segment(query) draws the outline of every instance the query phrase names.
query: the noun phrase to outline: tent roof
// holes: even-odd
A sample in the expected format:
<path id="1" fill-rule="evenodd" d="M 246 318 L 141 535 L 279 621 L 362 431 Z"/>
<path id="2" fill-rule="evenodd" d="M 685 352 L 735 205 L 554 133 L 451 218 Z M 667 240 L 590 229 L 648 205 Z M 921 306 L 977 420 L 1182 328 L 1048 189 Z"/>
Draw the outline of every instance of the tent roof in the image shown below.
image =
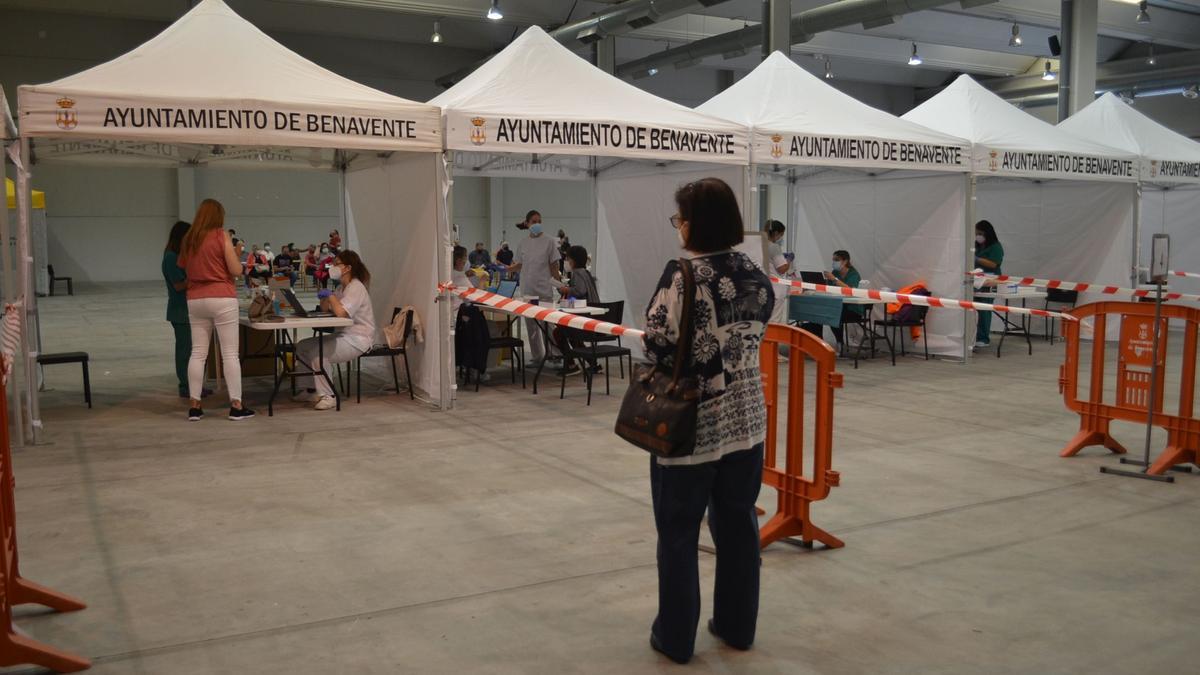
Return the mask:
<path id="1" fill-rule="evenodd" d="M 1153 182 L 1189 182 L 1200 183 L 1200 144 L 1157 123 L 1110 92 L 1101 97 L 1059 124 L 1060 128 L 1079 136 L 1102 137 L 1113 146 L 1138 155 L 1153 164 L 1144 168 L 1143 178 Z"/>
<path id="2" fill-rule="evenodd" d="M 198 5 L 154 38 L 118 58 L 48 84 L 19 87 L 21 131 L 28 135 L 188 141 L 195 142 L 379 149 L 440 149 L 438 112 L 434 107 L 396 97 L 344 78 L 288 50 L 230 9 L 222 0 L 202 0 Z M 183 115 L 166 115 L 165 109 L 179 109 Z M 146 108 L 160 110 L 157 115 L 148 115 Z"/>
<path id="3" fill-rule="evenodd" d="M 657 97 L 600 70 L 558 43 L 535 25 L 457 84 L 429 102 L 442 108 L 447 119 L 446 142 L 448 148 L 468 150 L 605 155 L 747 163 L 744 126 L 708 115 Z M 665 145 L 654 132 L 665 129 L 690 131 L 723 136 L 733 142 L 717 142 L 716 149 L 691 151 L 675 133 Z M 609 126 L 582 129 L 582 137 L 574 135 L 580 124 Z M 609 129 L 616 126 L 621 136 L 609 136 Z M 478 126 L 485 137 L 471 136 Z M 639 127 L 646 129 L 641 141 L 637 136 Z"/>
<path id="4" fill-rule="evenodd" d="M 15 186 L 13 179 L 5 178 L 6 196 L 7 208 L 16 209 Z M 37 190 L 32 190 L 32 208 L 37 209 L 45 209 L 45 192 Z"/>
<path id="5" fill-rule="evenodd" d="M 901 161 L 898 155 L 892 160 L 842 157 L 825 153 L 785 153 L 780 157 L 775 157 L 755 139 L 753 153 L 756 161 L 829 165 L 870 166 L 885 168 L 902 168 L 967 169 L 969 141 L 904 120 L 863 103 L 831 86 L 802 68 L 782 52 L 776 51 L 746 76 L 696 109 L 749 126 L 757 132 L 780 132 L 808 137 L 872 139 L 958 148 L 960 160 L 922 166 L 918 163 Z M 801 144 L 797 148 L 817 148 L 809 143 Z"/>
<path id="6" fill-rule="evenodd" d="M 1133 153 L 1104 145 L 1079 137 L 1033 117 L 999 97 L 966 75 L 960 75 L 950 86 L 924 103 L 903 115 L 904 119 L 964 138 L 975 144 L 974 159 L 976 172 L 1083 180 L 1136 180 L 1137 174 Z M 1125 163 L 1114 166 L 1109 162 L 1090 167 L 1089 158 L 1127 161 L 1133 175 L 1127 175 Z M 995 158 L 989 157 L 992 151 L 998 152 Z M 990 160 L 996 162 L 996 169 L 989 164 Z"/>

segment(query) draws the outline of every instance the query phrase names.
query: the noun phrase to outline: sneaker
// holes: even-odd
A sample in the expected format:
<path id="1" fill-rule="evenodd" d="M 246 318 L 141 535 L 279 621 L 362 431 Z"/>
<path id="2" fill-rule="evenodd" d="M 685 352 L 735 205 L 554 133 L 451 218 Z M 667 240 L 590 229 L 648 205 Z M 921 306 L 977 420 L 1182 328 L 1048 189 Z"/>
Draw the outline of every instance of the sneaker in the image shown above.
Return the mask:
<path id="1" fill-rule="evenodd" d="M 327 410 L 335 409 L 337 404 L 335 397 L 331 396 L 323 396 L 314 404 L 314 410 L 322 411 Z"/>
<path id="2" fill-rule="evenodd" d="M 571 376 L 581 372 L 580 366 L 572 364 L 566 367 L 559 369 L 557 374 L 561 376 Z"/>
<path id="3" fill-rule="evenodd" d="M 990 342 L 981 341 L 977 341 L 974 346 L 976 348 L 985 348 L 990 346 Z"/>
<path id="4" fill-rule="evenodd" d="M 321 397 L 317 393 L 315 389 L 310 389 L 299 392 L 292 397 L 292 400 L 296 402 L 310 403 L 319 401 Z"/>
<path id="5" fill-rule="evenodd" d="M 190 408 L 188 412 L 188 421 L 200 421 L 203 417 L 203 412 L 201 408 Z"/>
<path id="6" fill-rule="evenodd" d="M 255 415 L 254 411 L 244 407 L 239 409 L 231 407 L 229 413 L 229 419 L 235 421 L 240 421 L 254 417 Z"/>

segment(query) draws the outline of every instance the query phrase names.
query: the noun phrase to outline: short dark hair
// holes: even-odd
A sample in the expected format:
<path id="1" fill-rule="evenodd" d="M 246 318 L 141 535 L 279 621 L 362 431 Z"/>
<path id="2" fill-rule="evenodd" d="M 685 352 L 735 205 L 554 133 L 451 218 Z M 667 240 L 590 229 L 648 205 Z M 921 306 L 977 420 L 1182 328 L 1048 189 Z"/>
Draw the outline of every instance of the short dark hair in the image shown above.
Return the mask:
<path id="1" fill-rule="evenodd" d="M 844 260 L 849 263 L 851 259 L 850 255 L 847 250 L 835 250 L 832 257 L 838 258 Z"/>
<path id="2" fill-rule="evenodd" d="M 536 210 L 531 210 L 527 212 L 525 217 L 524 222 L 528 223 L 528 222 L 534 215 L 541 216 L 540 212 Z"/>
<path id="3" fill-rule="evenodd" d="M 180 220 L 175 223 L 169 233 L 168 241 L 166 247 L 166 251 L 171 251 L 177 254 L 181 252 L 183 239 L 187 231 L 190 227 L 190 223 Z M 237 240 L 233 239 L 234 246 Z"/>
<path id="4" fill-rule="evenodd" d="M 466 248 L 460 245 L 455 245 L 453 249 L 453 262 L 462 259 L 466 259 L 468 255 L 468 252 Z"/>
<path id="5" fill-rule="evenodd" d="M 785 225 L 780 220 L 768 220 L 766 223 L 766 232 L 771 235 L 779 233 L 783 233 L 786 229 Z"/>
<path id="6" fill-rule="evenodd" d="M 711 177 L 685 184 L 676 191 L 675 198 L 680 217 L 689 223 L 686 244 L 688 250 L 699 253 L 709 253 L 731 248 L 743 242 L 743 221 L 737 199 L 729 185 L 720 179 Z"/>
<path id="7" fill-rule="evenodd" d="M 566 252 L 566 257 L 571 260 L 576 268 L 584 268 L 587 264 L 588 253 L 585 247 L 578 245 L 571 245 Z"/>

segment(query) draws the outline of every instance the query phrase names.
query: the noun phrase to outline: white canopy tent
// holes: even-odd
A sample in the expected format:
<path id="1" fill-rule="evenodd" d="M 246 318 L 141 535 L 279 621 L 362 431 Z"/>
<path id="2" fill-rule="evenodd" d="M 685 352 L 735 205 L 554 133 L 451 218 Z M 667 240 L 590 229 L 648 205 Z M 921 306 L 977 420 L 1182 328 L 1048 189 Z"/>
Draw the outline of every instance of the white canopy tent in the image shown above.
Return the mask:
<path id="1" fill-rule="evenodd" d="M 654 96 L 601 71 L 559 44 L 538 27 L 532 27 L 465 79 L 429 102 L 444 109 L 447 149 L 458 151 L 534 155 L 543 164 L 558 155 L 588 156 L 596 201 L 598 251 L 593 252 L 598 286 L 606 301 L 626 301 L 625 322 L 637 323 L 666 260 L 681 255 L 678 239 L 666 220 L 674 211 L 672 193 L 681 183 L 711 174 L 726 179 L 746 205 L 747 130 L 743 126 L 697 112 Z M 596 157 L 617 158 L 602 166 Z"/>
<path id="2" fill-rule="evenodd" d="M 1034 118 L 994 94 L 964 74 L 944 90 L 902 117 L 908 120 L 972 141 L 972 177 L 967 206 L 969 220 L 986 219 L 992 222 L 1006 251 L 1002 269 L 1008 274 L 1121 284 L 1126 283 L 1132 255 L 1134 185 L 1139 175 L 1136 155 L 1082 138 Z M 972 255 L 973 242 L 969 242 L 967 255 Z"/>
<path id="3" fill-rule="evenodd" d="M 208 155 L 222 155 L 224 149 L 247 146 L 265 154 L 276 146 L 338 149 L 343 171 L 355 159 L 346 152 L 392 153 L 390 161 L 424 168 L 407 172 L 404 183 L 388 185 L 388 192 L 404 194 L 382 218 L 357 218 L 348 232 L 348 245 L 360 248 L 373 277 L 372 297 L 378 324 L 385 324 L 395 304 L 413 304 L 419 312 L 433 313 L 432 288 L 439 276 L 434 269 L 413 270 L 399 267 L 387 248 L 359 244 L 386 236 L 406 246 L 423 246 L 422 255 L 449 268 L 448 243 L 439 113 L 435 107 L 395 97 L 348 80 L 293 53 L 237 15 L 220 0 L 204 0 L 152 40 L 113 60 L 50 84 L 19 87 L 20 154 L 26 165 L 18 173 L 18 198 L 28 198 L 32 141 L 106 143 L 110 153 L 125 158 L 141 145 L 213 146 Z M 431 325 L 425 344 L 414 349 L 415 384 L 445 405 L 450 397 L 437 365 L 444 357 L 448 338 Z M 33 312 L 28 264 L 20 265 L 21 289 Z M 39 426 L 36 392 L 30 390 L 28 423 Z M 18 240 L 28 242 L 28 206 L 23 207 Z M 34 358 L 26 348 L 27 370 L 32 371 Z"/>
<path id="4" fill-rule="evenodd" d="M 1155 122 L 1111 93 L 1107 93 L 1057 126 L 1079 136 L 1104 138 L 1109 144 L 1140 156 L 1142 165 L 1139 198 L 1135 258 L 1141 265 L 1148 261 L 1151 236 L 1159 232 L 1171 235 L 1172 259 L 1179 270 L 1200 271 L 1200 227 L 1196 214 L 1200 212 L 1200 144 Z M 1174 278 L 1173 283 L 1186 284 L 1192 280 Z"/>
<path id="5" fill-rule="evenodd" d="M 970 144 L 965 140 L 909 122 L 859 102 L 801 68 L 782 52 L 775 52 L 741 80 L 696 109 L 749 126 L 752 131 L 752 161 L 762 169 L 773 164 L 772 175 L 787 171 L 790 232 L 796 269 L 823 270 L 833 250 L 846 249 L 862 275 L 878 287 L 899 287 L 923 279 L 936 296 L 962 297 L 966 261 L 963 256 L 966 188 L 962 175 L 969 170 Z M 951 311 L 930 314 L 930 352 L 964 358 L 963 321 Z M 843 171 L 813 171 L 834 166 Z"/>

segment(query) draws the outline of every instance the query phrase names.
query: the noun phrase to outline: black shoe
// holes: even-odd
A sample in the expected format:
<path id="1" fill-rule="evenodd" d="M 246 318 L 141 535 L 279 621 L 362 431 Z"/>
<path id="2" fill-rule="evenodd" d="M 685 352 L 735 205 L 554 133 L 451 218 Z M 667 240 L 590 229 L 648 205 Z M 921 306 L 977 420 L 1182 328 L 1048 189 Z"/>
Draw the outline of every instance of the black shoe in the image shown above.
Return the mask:
<path id="1" fill-rule="evenodd" d="M 690 656 L 682 659 L 677 658 L 669 654 L 663 649 L 656 636 L 651 631 L 650 640 L 650 645 L 653 650 L 665 656 L 672 661 L 681 665 L 687 664 L 690 660 Z"/>
<path id="2" fill-rule="evenodd" d="M 603 367 L 599 365 L 595 365 L 588 368 L 592 374 L 599 374 L 603 372 Z"/>
<path id="3" fill-rule="evenodd" d="M 748 651 L 752 645 L 746 645 L 744 646 L 731 643 L 723 637 L 716 631 L 714 621 L 710 618 L 706 625 L 709 633 L 730 647 L 742 651 Z"/>
<path id="4" fill-rule="evenodd" d="M 239 409 L 231 407 L 229 414 L 229 419 L 235 421 L 239 421 L 251 418 L 255 415 L 254 411 L 244 407 Z"/>
<path id="5" fill-rule="evenodd" d="M 190 408 L 188 412 L 188 421 L 200 421 L 203 417 L 203 412 L 201 408 Z"/>

